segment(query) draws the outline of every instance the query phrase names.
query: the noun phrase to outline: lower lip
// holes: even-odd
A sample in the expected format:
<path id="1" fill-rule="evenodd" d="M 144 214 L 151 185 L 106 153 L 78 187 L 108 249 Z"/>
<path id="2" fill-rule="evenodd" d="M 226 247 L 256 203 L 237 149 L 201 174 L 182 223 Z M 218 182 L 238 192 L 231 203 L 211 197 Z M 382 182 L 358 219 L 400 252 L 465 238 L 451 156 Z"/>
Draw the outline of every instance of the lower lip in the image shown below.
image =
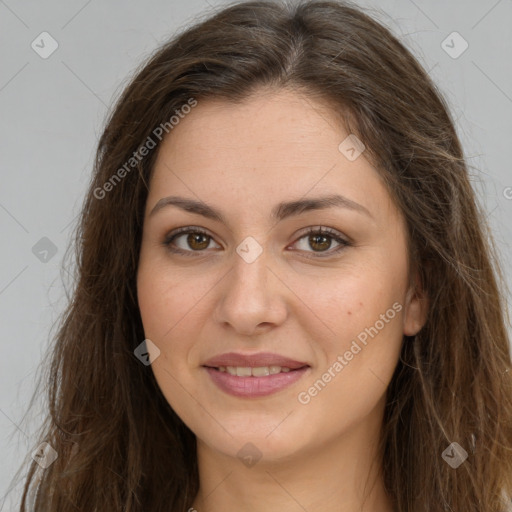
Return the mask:
<path id="1" fill-rule="evenodd" d="M 223 391 L 234 396 L 248 398 L 267 396 L 286 388 L 296 382 L 307 373 L 311 368 L 307 366 L 293 371 L 260 377 L 241 377 L 232 375 L 226 372 L 222 372 L 216 369 L 209 367 L 204 367 L 215 384 Z"/>

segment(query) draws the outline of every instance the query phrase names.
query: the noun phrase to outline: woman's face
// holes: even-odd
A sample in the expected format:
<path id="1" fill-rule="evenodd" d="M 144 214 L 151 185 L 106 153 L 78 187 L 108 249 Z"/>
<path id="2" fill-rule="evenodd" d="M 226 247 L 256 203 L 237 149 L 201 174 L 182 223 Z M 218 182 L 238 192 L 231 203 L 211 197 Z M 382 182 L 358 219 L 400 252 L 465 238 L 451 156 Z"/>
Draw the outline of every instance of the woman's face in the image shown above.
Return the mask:
<path id="1" fill-rule="evenodd" d="M 425 304 L 408 287 L 405 225 L 378 174 L 326 106 L 287 90 L 260 94 L 238 105 L 217 101 L 201 101 L 172 129 L 160 148 L 149 190 L 137 279 L 138 299 L 145 333 L 153 360 L 151 368 L 167 401 L 205 447 L 230 457 L 249 455 L 274 460 L 323 447 L 358 429 L 373 436 L 381 426 L 385 392 L 398 361 L 403 335 L 414 335 L 424 323 Z M 270 355 L 249 359 L 242 357 L 264 353 Z M 239 360 L 222 355 L 235 352 Z M 326 197 L 345 197 L 322 203 Z M 171 238 L 180 227 L 187 230 Z"/>

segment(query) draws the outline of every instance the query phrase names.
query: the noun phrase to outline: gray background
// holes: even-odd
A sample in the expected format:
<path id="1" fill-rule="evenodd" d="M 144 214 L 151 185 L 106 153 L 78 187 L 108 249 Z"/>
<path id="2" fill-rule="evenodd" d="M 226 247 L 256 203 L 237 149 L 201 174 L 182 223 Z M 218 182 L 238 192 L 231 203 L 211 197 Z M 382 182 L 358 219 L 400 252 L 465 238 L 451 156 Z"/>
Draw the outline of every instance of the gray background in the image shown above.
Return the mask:
<path id="1" fill-rule="evenodd" d="M 143 2 L 107 0 L 30 1 L 0 0 L 0 149 L 1 161 L 0 216 L 3 249 L 0 270 L 0 308 L 3 326 L 0 383 L 0 510 L 15 510 L 22 485 L 10 489 L 11 477 L 36 446 L 36 430 L 40 423 L 41 399 L 36 402 L 36 408 L 27 415 L 27 407 L 33 392 L 39 364 L 49 342 L 50 330 L 66 303 L 65 285 L 66 273 L 60 269 L 91 172 L 94 152 L 108 109 L 141 61 L 178 28 L 191 24 L 196 15 L 206 15 L 211 8 L 222 4 L 211 0 L 154 0 Z M 389 27 L 416 56 L 439 85 L 453 112 L 471 169 L 474 185 L 486 208 L 510 286 L 512 275 L 510 255 L 512 203 L 512 175 L 510 171 L 512 139 L 512 0 L 428 0 L 364 0 L 358 4 L 380 10 L 373 15 Z M 30 45 L 45 30 L 58 42 L 58 49 L 44 60 Z M 442 42 L 456 30 L 470 46 L 455 59 L 442 48 Z M 460 40 L 446 40 L 456 53 L 462 48 Z M 49 245 L 47 237 L 56 248 L 56 254 L 40 252 Z"/>

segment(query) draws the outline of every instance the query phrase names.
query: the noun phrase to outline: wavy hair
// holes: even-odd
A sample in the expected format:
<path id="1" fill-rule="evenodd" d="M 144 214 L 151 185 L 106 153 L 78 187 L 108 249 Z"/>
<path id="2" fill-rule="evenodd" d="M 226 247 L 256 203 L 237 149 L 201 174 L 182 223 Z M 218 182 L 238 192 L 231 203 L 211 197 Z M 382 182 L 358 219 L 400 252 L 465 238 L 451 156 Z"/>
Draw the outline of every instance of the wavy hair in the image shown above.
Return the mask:
<path id="1" fill-rule="evenodd" d="M 38 436 L 54 448 L 59 457 L 45 470 L 29 459 L 20 511 L 59 512 L 78 510 L 139 512 L 187 511 L 199 490 L 195 436 L 170 407 L 159 388 L 151 370 L 134 356 L 134 350 L 145 337 L 137 301 L 136 280 L 145 202 L 158 147 L 142 158 L 131 161 L 158 126 L 166 126 L 183 104 L 213 98 L 236 104 L 265 88 L 298 90 L 314 100 L 327 100 L 349 130 L 365 143 L 367 156 L 383 178 L 391 196 L 406 220 L 410 259 L 430 303 L 426 324 L 415 337 L 404 336 L 400 358 L 389 386 L 381 440 L 385 486 L 398 512 L 503 512 L 512 493 L 512 377 L 503 274 L 484 211 L 470 183 L 468 167 L 445 99 L 417 60 L 387 28 L 363 10 L 347 2 L 323 1 L 280 2 L 253 1 L 237 3 L 208 15 L 163 44 L 136 71 L 109 114 L 98 147 L 93 172 L 72 245 L 76 263 L 72 293 L 45 361 L 44 385 L 49 410 Z M 468 452 L 468 460 L 455 470 L 442 460 L 442 452 L 454 441 Z"/>

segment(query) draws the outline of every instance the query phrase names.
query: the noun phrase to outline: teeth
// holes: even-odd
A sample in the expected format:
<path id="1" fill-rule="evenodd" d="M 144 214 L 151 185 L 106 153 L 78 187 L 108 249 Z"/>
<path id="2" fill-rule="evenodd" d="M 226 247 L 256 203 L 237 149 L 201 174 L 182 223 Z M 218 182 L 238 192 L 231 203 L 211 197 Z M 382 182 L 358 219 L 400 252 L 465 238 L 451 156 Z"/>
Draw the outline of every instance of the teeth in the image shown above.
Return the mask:
<path id="1" fill-rule="evenodd" d="M 247 367 L 243 367 L 221 366 L 217 369 L 222 372 L 226 372 L 232 375 L 243 377 L 247 377 L 251 376 L 255 377 L 259 377 L 277 374 L 283 372 L 281 373 L 291 372 L 290 368 L 277 366 L 255 367 L 256 368 Z"/>
<path id="2" fill-rule="evenodd" d="M 253 370 L 249 372 L 249 374 L 254 376 L 255 377 L 259 377 L 266 376 L 270 375 L 270 368 L 268 367 L 259 367 L 251 369 Z M 237 374 L 239 375 L 238 371 L 237 369 Z"/>
<path id="3" fill-rule="evenodd" d="M 236 367 L 236 375 L 240 377 L 247 377 L 251 376 L 251 368 L 249 367 Z"/>

